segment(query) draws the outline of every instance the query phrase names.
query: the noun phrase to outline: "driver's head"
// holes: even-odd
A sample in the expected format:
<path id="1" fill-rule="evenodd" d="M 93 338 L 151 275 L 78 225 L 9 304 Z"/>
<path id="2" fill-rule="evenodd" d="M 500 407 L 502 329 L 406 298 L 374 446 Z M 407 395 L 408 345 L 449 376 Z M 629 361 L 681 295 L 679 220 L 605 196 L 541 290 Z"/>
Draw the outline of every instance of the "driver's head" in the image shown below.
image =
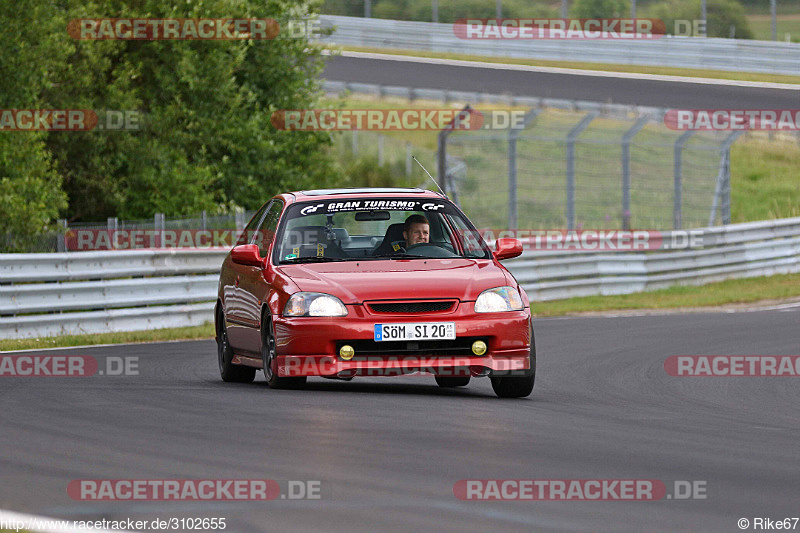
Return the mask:
<path id="1" fill-rule="evenodd" d="M 429 222 L 425 216 L 420 214 L 415 214 L 408 217 L 405 221 L 403 234 L 407 247 L 417 244 L 429 242 L 430 230 Z"/>

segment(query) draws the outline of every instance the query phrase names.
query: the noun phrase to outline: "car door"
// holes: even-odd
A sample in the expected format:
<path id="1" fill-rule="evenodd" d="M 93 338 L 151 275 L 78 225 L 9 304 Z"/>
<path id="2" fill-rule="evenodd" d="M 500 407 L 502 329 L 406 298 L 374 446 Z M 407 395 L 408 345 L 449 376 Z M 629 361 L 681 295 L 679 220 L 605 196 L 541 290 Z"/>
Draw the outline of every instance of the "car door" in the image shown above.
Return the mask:
<path id="1" fill-rule="evenodd" d="M 226 261 L 227 267 L 223 273 L 223 300 L 227 332 L 230 345 L 237 351 L 243 344 L 242 338 L 252 320 L 249 314 L 245 294 L 240 287 L 242 278 L 247 276 L 251 269 L 257 268 L 233 263 L 229 257 Z M 238 240 L 236 245 L 248 244 L 252 242 L 257 229 L 262 222 L 272 202 L 268 202 L 257 212 L 246 226 Z"/>
<path id="2" fill-rule="evenodd" d="M 235 335 L 229 330 L 229 340 L 235 351 L 253 354 L 260 354 L 261 338 L 260 334 L 262 305 L 270 290 L 264 269 L 256 266 L 236 265 L 239 282 L 236 290 L 238 312 L 236 318 L 237 324 L 234 325 Z M 248 242 L 259 246 L 259 251 L 262 258 L 266 258 L 273 240 L 284 204 L 281 200 L 275 199 L 270 203 L 263 218 L 255 228 L 252 236 Z"/>

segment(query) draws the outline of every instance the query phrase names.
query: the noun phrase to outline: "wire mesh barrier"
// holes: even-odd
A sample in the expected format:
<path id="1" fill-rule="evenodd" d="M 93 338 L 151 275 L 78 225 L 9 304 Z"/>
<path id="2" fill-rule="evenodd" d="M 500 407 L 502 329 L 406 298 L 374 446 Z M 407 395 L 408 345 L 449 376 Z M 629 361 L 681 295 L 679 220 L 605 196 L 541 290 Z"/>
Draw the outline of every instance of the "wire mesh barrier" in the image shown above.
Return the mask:
<path id="1" fill-rule="evenodd" d="M 24 247 L 24 251 L 30 253 L 48 253 L 59 252 L 167 248 L 202 248 L 229 247 L 235 244 L 239 234 L 256 211 L 240 211 L 227 215 L 207 215 L 205 211 L 195 217 L 179 218 L 167 218 L 163 213 L 156 213 L 152 219 L 122 220 L 115 217 L 108 218 L 106 223 L 90 222 L 80 222 L 68 223 L 65 219 L 58 220 L 58 230 L 41 233 L 23 243 L 14 242 L 14 236 L 6 235 L 4 239 L 0 238 L 0 253 Z"/>
<path id="2" fill-rule="evenodd" d="M 736 136 L 724 133 L 675 132 L 647 117 L 616 118 L 599 116 L 594 112 L 574 112 L 555 109 L 529 111 L 530 120 L 524 129 L 505 132 L 454 131 L 446 137 L 447 179 L 448 193 L 455 196 L 477 226 L 496 228 L 621 228 L 676 229 L 709 226 L 730 223 L 729 146 Z"/>
<path id="3" fill-rule="evenodd" d="M 329 96 L 363 93 L 372 97 L 406 99 L 411 102 L 439 102 L 448 105 L 469 103 L 511 109 L 526 108 L 522 128 L 444 131 L 439 136 L 439 149 L 434 152 L 410 148 L 440 182 L 479 228 L 619 228 L 678 229 L 704 227 L 730 223 L 730 147 L 744 131 L 677 131 L 664 124 L 665 109 L 569 100 L 327 81 L 322 85 Z M 349 154 L 376 154 L 381 162 L 391 137 L 369 131 L 353 131 Z M 746 135 L 768 135 L 764 132 L 750 132 Z M 437 161 L 431 165 L 430 152 Z"/>

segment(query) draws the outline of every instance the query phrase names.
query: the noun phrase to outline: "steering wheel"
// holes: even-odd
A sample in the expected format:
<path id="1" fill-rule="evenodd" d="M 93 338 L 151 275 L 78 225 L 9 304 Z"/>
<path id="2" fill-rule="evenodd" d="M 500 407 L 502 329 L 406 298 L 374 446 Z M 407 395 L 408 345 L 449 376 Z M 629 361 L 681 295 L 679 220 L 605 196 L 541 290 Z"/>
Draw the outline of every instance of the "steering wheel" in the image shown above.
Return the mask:
<path id="1" fill-rule="evenodd" d="M 406 248 L 406 253 L 413 255 L 417 255 L 438 258 L 445 258 L 456 257 L 458 255 L 432 243 L 417 243 Z"/>

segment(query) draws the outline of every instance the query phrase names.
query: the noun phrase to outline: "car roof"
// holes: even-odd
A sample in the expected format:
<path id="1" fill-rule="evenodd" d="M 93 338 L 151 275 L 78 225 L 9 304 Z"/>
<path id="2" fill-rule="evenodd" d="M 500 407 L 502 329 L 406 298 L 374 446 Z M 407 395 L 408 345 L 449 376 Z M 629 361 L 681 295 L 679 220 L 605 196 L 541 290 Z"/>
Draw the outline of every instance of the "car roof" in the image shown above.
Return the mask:
<path id="1" fill-rule="evenodd" d="M 342 196 L 373 197 L 395 197 L 399 195 L 410 195 L 419 196 L 423 198 L 440 198 L 444 197 L 440 193 L 418 188 L 338 188 L 334 189 L 320 189 L 297 191 L 289 193 L 295 197 L 296 201 L 301 201 L 312 198 L 316 200 L 322 199 L 337 198 Z"/>

